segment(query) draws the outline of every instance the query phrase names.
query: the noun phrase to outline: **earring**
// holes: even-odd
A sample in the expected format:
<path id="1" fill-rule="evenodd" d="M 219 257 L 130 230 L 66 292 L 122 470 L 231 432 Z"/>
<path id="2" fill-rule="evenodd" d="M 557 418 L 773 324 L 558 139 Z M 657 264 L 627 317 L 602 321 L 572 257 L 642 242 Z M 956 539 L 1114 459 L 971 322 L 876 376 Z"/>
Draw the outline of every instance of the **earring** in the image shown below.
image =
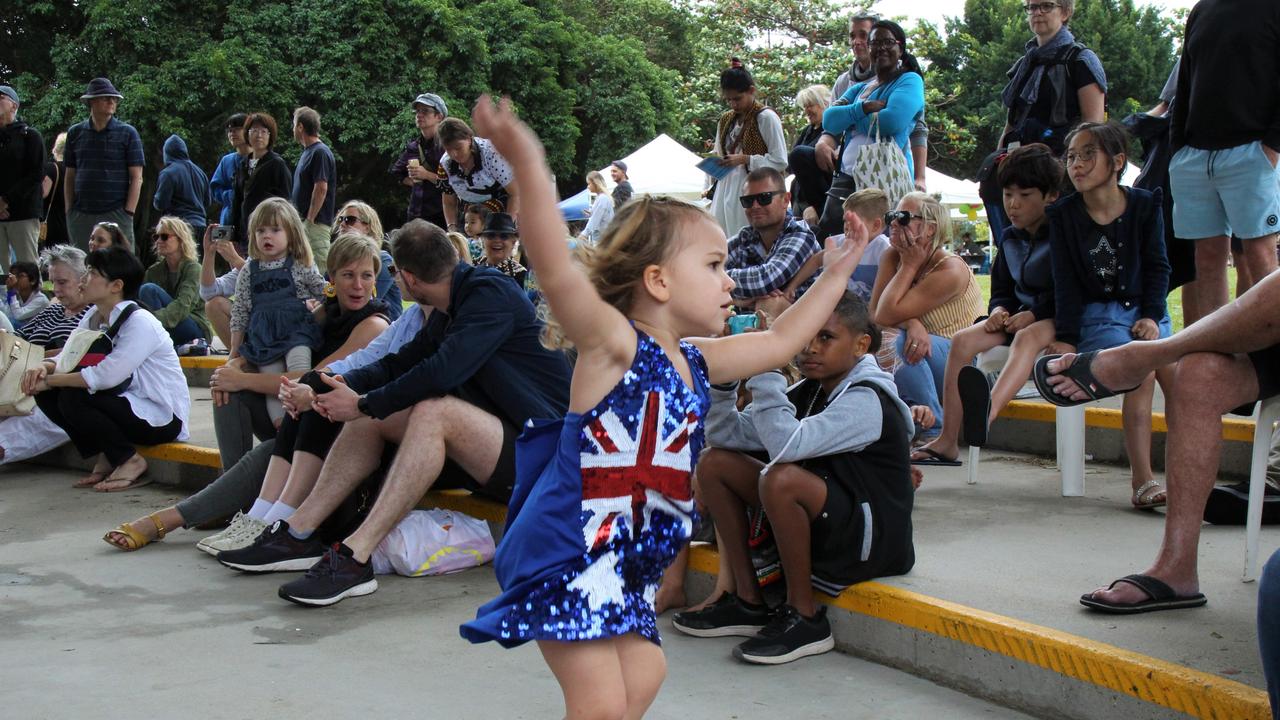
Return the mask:
<path id="1" fill-rule="evenodd" d="M 336 287 L 331 283 L 326 283 L 323 293 L 326 298 L 332 298 L 336 297 Z"/>
<path id="2" fill-rule="evenodd" d="M 372 288 L 372 292 L 371 297 L 373 298 L 377 298 L 377 290 L 376 285 Z"/>

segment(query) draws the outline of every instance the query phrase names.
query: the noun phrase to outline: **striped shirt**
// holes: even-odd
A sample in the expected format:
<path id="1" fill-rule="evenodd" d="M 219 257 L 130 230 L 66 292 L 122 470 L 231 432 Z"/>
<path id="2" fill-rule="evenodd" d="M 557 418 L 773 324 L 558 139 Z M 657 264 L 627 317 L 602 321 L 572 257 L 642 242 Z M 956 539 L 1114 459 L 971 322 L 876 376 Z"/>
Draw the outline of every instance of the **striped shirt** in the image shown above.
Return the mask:
<path id="1" fill-rule="evenodd" d="M 74 315 L 67 318 L 62 303 L 52 302 L 36 315 L 25 322 L 18 332 L 19 336 L 31 343 L 42 346 L 47 350 L 61 348 L 72 331 L 76 329 L 84 315 L 93 306 L 87 305 Z"/>
<path id="2" fill-rule="evenodd" d="M 102 131 L 95 130 L 90 120 L 79 123 L 69 128 L 65 152 L 65 167 L 75 170 L 75 200 L 73 209 L 85 213 L 101 213 L 124 208 L 130 185 L 129 167 L 143 167 L 144 161 L 143 147 L 139 134 L 133 126 L 121 122 L 112 117 Z"/>
<path id="3" fill-rule="evenodd" d="M 815 235 L 806 223 L 788 214 L 781 231 L 769 251 L 764 249 L 759 232 L 751 225 L 744 226 L 729 243 L 727 259 L 725 263 L 726 272 L 735 284 L 732 294 L 734 298 L 743 299 L 763 296 L 775 290 L 782 290 L 812 255 L 821 249 Z M 815 279 L 811 278 L 797 289 L 797 296 L 807 290 Z"/>
<path id="4" fill-rule="evenodd" d="M 965 289 L 958 295 L 920 316 L 920 320 L 929 334 L 949 339 L 962 330 L 973 325 L 977 318 L 984 315 L 986 308 L 981 293 L 971 272 L 969 272 Z M 943 261 L 956 256 L 948 255 L 932 267 L 929 272 L 941 265 Z M 920 281 L 929 274 L 927 271 Z"/>

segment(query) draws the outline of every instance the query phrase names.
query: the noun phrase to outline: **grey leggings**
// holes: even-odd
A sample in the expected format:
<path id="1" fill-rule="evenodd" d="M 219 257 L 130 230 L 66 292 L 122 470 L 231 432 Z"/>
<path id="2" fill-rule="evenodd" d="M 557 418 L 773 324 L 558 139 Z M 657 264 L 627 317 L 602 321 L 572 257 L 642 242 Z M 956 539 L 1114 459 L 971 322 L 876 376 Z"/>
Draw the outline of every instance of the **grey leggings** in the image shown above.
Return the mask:
<path id="1" fill-rule="evenodd" d="M 228 405 L 213 407 L 214 426 L 222 467 L 228 469 L 235 465 L 253 446 L 254 437 L 264 441 L 275 437 L 276 430 L 267 410 L 266 397 L 254 392 L 241 391 L 230 393 Z"/>
<path id="2" fill-rule="evenodd" d="M 258 497 L 275 442 L 273 438 L 260 443 L 247 452 L 215 481 L 197 493 L 179 502 L 176 506 L 183 519 L 183 526 L 189 528 L 228 516 L 248 506 Z"/>

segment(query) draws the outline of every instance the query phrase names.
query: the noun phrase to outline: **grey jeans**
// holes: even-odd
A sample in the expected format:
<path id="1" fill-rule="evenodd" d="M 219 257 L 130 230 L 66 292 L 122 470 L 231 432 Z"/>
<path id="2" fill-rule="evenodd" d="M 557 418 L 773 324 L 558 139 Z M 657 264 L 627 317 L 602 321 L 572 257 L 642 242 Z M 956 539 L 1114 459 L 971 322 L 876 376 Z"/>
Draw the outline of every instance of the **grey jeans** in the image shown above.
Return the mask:
<path id="1" fill-rule="evenodd" d="M 184 527 L 191 528 L 232 514 L 249 506 L 259 495 L 264 477 L 274 448 L 275 439 L 267 439 L 251 449 L 212 483 L 197 493 L 179 502 L 176 506 L 183 519 Z"/>
<path id="2" fill-rule="evenodd" d="M 230 392 L 228 405 L 214 407 L 214 427 L 222 465 L 224 471 L 234 466 L 253 446 L 254 438 L 264 441 L 275 437 L 276 429 L 268 413 L 266 396 L 252 392 Z"/>

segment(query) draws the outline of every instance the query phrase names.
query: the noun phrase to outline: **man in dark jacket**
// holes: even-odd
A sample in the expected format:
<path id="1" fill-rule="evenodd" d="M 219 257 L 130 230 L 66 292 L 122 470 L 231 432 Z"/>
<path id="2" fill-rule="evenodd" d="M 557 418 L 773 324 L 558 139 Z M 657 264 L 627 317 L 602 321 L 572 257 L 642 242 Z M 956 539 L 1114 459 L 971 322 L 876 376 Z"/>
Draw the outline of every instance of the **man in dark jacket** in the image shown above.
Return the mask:
<path id="1" fill-rule="evenodd" d="M 189 159 L 187 145 L 181 137 L 173 133 L 166 141 L 163 147 L 165 168 L 160 172 L 152 205 L 164 215 L 172 215 L 182 218 L 192 229 L 194 242 L 200 244 L 207 224 L 206 209 L 209 203 L 209 180 L 205 172 Z"/>
<path id="2" fill-rule="evenodd" d="M 431 487 L 463 487 L 507 502 L 515 485 L 514 440 L 529 419 L 562 416 L 567 407 L 570 370 L 563 354 L 545 349 L 538 341 L 542 326 L 524 292 L 500 271 L 461 264 L 442 228 L 415 219 L 396 232 L 392 252 L 405 296 L 436 309 L 418 335 L 396 351 L 369 365 L 323 380 L 332 390 L 317 397 L 315 409 L 330 420 L 346 422 L 329 453 L 313 492 L 291 517 L 272 526 L 248 549 L 219 553 L 218 560 L 231 568 L 252 572 L 313 569 L 305 577 L 281 587 L 280 597 L 304 605 L 330 605 L 346 597 L 371 593 L 378 587 L 368 560 L 374 549 Z M 332 549 L 326 549 L 312 533 L 377 467 L 388 443 L 400 446 L 375 504 L 359 528 Z"/>
<path id="3" fill-rule="evenodd" d="M 19 261 L 36 262 L 39 233 L 39 220 L 41 213 L 44 147 L 40 133 L 16 118 L 20 104 L 18 93 L 10 86 L 0 84 L 0 273 L 7 274 L 11 248 Z"/>

